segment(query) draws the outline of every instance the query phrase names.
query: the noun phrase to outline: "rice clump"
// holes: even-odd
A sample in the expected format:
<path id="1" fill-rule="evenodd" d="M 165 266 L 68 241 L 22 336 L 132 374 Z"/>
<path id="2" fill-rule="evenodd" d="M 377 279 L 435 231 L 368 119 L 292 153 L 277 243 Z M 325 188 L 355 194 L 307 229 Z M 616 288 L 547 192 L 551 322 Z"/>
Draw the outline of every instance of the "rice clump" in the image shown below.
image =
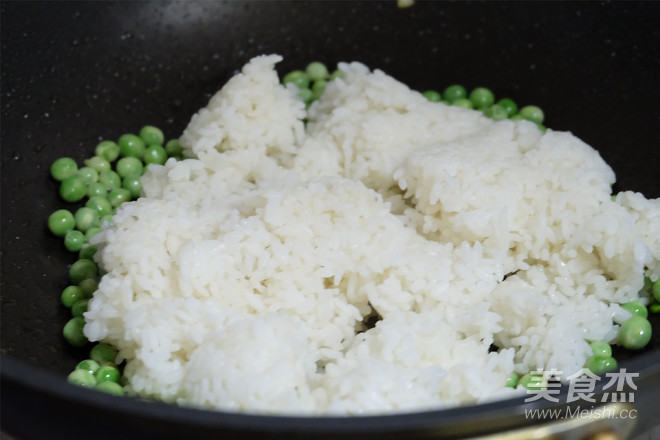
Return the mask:
<path id="1" fill-rule="evenodd" d="M 594 149 L 569 133 L 548 130 L 544 134 L 530 121 L 491 121 L 480 112 L 431 102 L 386 74 L 355 63 L 339 63 L 344 76 L 329 83 L 321 99 L 306 109 L 293 88 L 281 86 L 274 66 L 282 57 L 273 55 L 254 58 L 194 115 L 180 139 L 188 159 L 150 166 L 143 178 L 144 197 L 120 207 L 113 222 L 94 238 L 99 247 L 95 258 L 106 271 L 85 315 L 85 336 L 114 345 L 127 363 L 124 375 L 128 392 L 186 406 L 270 414 L 369 414 L 431 409 L 482 402 L 524 392 L 503 386 L 513 370 L 521 375 L 537 368 L 576 373 L 590 354 L 590 340 L 615 341 L 618 325 L 627 313 L 618 304 L 639 299 L 645 275 L 655 281 L 660 275 L 660 200 L 648 200 L 639 193 L 623 192 L 611 199 L 614 173 Z"/>

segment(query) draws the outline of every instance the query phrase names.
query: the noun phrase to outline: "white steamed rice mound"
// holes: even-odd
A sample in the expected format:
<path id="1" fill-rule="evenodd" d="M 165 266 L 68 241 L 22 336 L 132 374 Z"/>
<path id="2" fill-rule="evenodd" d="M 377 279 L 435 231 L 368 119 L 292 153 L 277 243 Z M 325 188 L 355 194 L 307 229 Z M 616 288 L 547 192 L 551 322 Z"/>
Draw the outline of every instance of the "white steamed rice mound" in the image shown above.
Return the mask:
<path id="1" fill-rule="evenodd" d="M 89 304 L 84 332 L 90 340 L 111 343 L 126 361 L 125 378 L 129 392 L 187 406 L 276 414 L 359 414 L 419 410 L 486 401 L 522 392 L 503 387 L 510 373 L 555 368 L 571 375 L 585 364 L 592 340 L 615 341 L 618 324 L 628 316 L 617 304 L 638 299 L 645 274 L 655 281 L 660 275 L 660 202 L 629 191 L 610 199 L 614 174 L 596 151 L 569 133 L 548 130 L 544 134 L 530 121 L 492 121 L 476 111 L 432 103 L 382 72 L 357 63 L 339 64 L 345 76 L 330 83 L 319 101 L 306 110 L 293 89 L 281 86 L 273 65 L 282 58 L 274 55 L 255 58 L 195 115 L 180 139 L 190 159 L 150 167 L 143 179 L 144 197 L 120 207 L 112 225 L 96 236 L 98 262 L 107 272 Z M 374 328 L 364 326 L 368 319 L 379 319 Z M 502 349 L 489 352 L 492 343 Z"/>

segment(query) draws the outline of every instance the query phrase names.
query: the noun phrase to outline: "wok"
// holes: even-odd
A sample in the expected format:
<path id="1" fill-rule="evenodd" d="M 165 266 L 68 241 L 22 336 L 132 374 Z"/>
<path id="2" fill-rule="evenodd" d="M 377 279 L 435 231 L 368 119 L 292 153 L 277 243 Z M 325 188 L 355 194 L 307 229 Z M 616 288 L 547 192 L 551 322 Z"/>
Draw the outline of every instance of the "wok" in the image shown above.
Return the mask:
<path id="1" fill-rule="evenodd" d="M 282 53 L 281 74 L 318 59 L 328 64 L 356 60 L 382 70 L 418 90 L 440 89 L 451 83 L 489 87 L 499 96 L 543 107 L 549 128 L 571 131 L 597 149 L 618 175 L 616 189 L 635 190 L 653 198 L 660 196 L 660 86 L 660 31 L 660 3 L 420 2 L 409 8 L 398 8 L 396 2 L 1 2 L 2 82 L 2 277 L 1 281 L 2 431 L 18 439 L 40 439 L 92 433 L 95 438 L 333 438 L 359 435 L 363 438 L 457 438 L 544 426 L 561 438 L 582 438 L 603 430 L 633 436 L 649 431 L 659 421 L 660 353 L 658 331 L 649 347 L 636 353 L 617 353 L 620 365 L 639 373 L 634 405 L 639 415 L 633 420 L 607 418 L 590 423 L 525 419 L 524 408 L 567 407 L 545 401 L 524 404 L 522 398 L 448 410 L 386 416 L 342 418 L 271 417 L 203 411 L 110 396 L 67 384 L 65 378 L 87 351 L 70 348 L 60 335 L 70 312 L 59 303 L 59 294 L 66 283 L 66 271 L 73 258 L 45 228 L 46 216 L 63 205 L 47 169 L 56 157 L 70 156 L 81 162 L 102 138 L 115 139 L 148 123 L 163 128 L 167 138 L 178 137 L 192 114 L 250 58 L 261 53 Z M 532 431 L 521 431 L 518 438 L 530 438 Z"/>

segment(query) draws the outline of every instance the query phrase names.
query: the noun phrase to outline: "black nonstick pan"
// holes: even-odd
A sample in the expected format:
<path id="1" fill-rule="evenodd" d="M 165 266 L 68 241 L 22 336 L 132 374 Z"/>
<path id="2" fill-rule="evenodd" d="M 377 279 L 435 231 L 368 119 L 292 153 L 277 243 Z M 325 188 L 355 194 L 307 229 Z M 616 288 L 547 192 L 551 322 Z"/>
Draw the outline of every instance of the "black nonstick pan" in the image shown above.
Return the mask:
<path id="1" fill-rule="evenodd" d="M 285 56 L 278 68 L 282 74 L 317 60 L 332 66 L 341 61 L 357 61 L 384 71 L 420 91 L 458 83 L 470 88 L 486 85 L 499 95 L 544 108 L 547 127 L 570 131 L 596 148 L 617 173 L 616 189 L 640 191 L 648 198 L 660 198 L 660 2 L 419 2 L 401 9 L 394 0 L 382 2 L 212 2 L 1 2 L 1 30 L 2 267 L 1 287 L 2 433 L 17 439 L 65 438 L 84 434 L 96 438 L 191 438 L 460 438 L 508 433 L 515 438 L 587 438 L 608 433 L 633 438 L 648 432 L 660 422 L 660 322 L 650 345 L 640 352 L 616 354 L 622 366 L 638 374 L 634 402 L 617 403 L 605 417 L 552 420 L 525 417 L 526 408 L 576 408 L 576 404 L 524 403 L 522 398 L 448 410 L 386 416 L 341 418 L 270 417 L 202 411 L 111 396 L 69 385 L 65 377 L 87 352 L 69 347 L 60 334 L 70 312 L 60 304 L 59 294 L 67 282 L 65 274 L 73 258 L 46 229 L 47 215 L 62 206 L 48 168 L 57 157 L 70 156 L 81 162 L 102 138 L 115 138 L 148 123 L 163 128 L 168 138 L 179 136 L 193 113 L 255 54 L 276 53 Z"/>

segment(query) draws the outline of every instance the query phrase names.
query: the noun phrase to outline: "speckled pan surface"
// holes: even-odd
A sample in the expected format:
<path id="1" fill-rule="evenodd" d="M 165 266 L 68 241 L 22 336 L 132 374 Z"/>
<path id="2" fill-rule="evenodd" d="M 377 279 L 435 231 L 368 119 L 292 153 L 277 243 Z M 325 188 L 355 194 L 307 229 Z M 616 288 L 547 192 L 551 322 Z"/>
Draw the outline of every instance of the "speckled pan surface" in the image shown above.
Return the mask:
<path id="1" fill-rule="evenodd" d="M 1 2 L 1 165 L 2 199 L 1 346 L 4 382 L 19 386 L 36 385 L 23 393 L 55 406 L 84 401 L 85 412 L 105 408 L 115 414 L 123 408 L 131 409 L 132 429 L 144 430 L 157 424 L 163 437 L 177 438 L 179 432 L 216 433 L 232 428 L 234 432 L 277 431 L 283 436 L 353 431 L 377 433 L 424 429 L 444 423 L 445 431 L 433 429 L 434 436 L 447 432 L 447 421 L 475 418 L 490 411 L 506 418 L 515 412 L 519 401 L 483 412 L 467 409 L 451 413 L 382 418 L 351 423 L 302 421 L 228 416 L 143 404 L 103 400 L 62 383 L 64 377 L 84 354 L 69 348 L 59 334 L 69 312 L 59 304 L 59 293 L 66 284 L 65 273 L 71 258 L 44 226 L 48 214 L 62 205 L 47 171 L 53 160 L 66 154 L 80 161 L 88 156 L 100 138 L 115 138 L 148 123 L 162 127 L 168 138 L 180 135 L 190 116 L 250 58 L 263 53 L 283 54 L 282 73 L 318 59 L 332 65 L 339 61 L 360 61 L 373 68 L 380 68 L 419 91 L 459 82 L 469 88 L 483 85 L 518 102 L 540 105 L 546 112 L 548 127 L 571 131 L 599 150 L 618 175 L 618 188 L 641 191 L 648 197 L 660 197 L 660 48 L 660 3 L 538 2 L 420 2 L 407 9 L 398 9 L 395 2 L 137 2 Z M 649 349 L 632 359 L 641 369 L 658 362 L 658 348 Z M 26 365 L 31 377 L 21 382 L 14 373 Z M 16 408 L 26 405 L 38 413 L 39 404 L 11 401 Z M 7 391 L 3 395 L 3 426 L 6 413 Z"/>

